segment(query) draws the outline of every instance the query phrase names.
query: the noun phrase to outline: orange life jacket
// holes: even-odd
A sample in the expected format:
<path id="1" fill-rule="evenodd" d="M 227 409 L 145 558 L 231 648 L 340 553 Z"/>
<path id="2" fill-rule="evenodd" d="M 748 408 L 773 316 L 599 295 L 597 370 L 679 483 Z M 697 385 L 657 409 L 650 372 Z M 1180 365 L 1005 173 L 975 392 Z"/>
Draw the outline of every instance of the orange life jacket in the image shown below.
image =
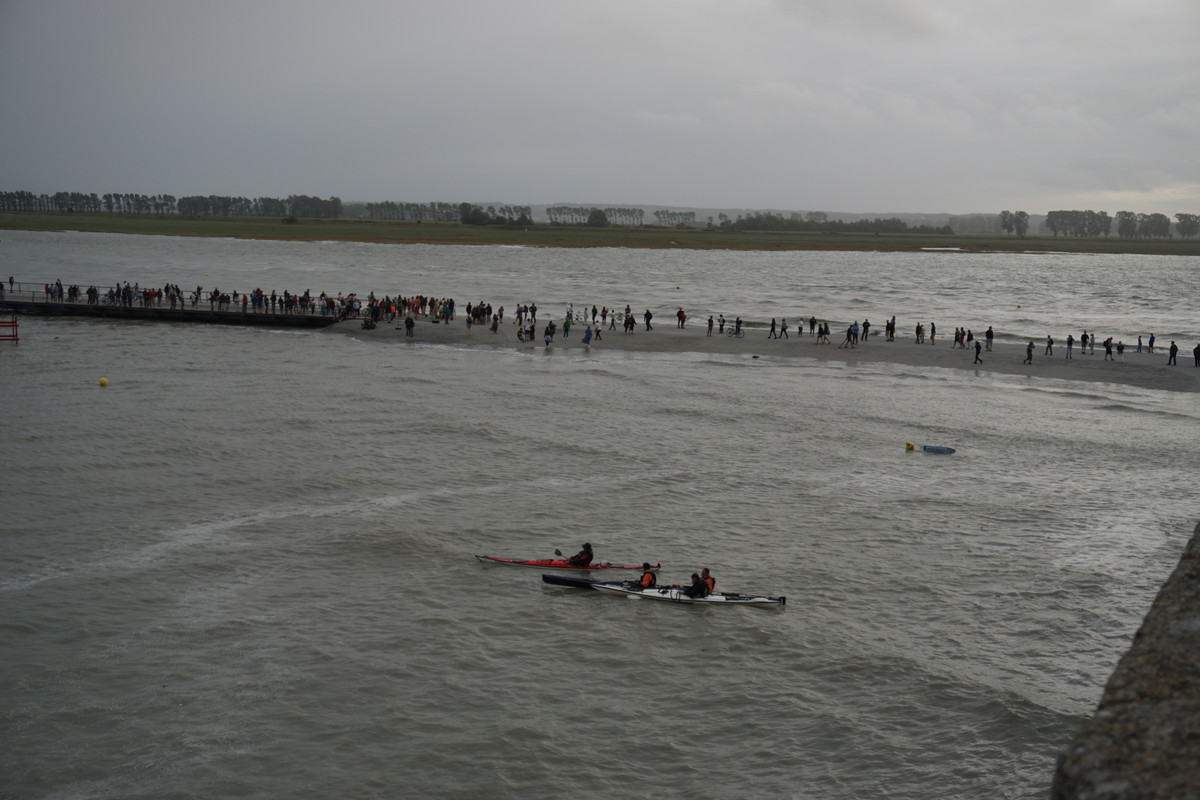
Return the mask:
<path id="1" fill-rule="evenodd" d="M 639 585 L 644 588 L 653 588 L 656 584 L 656 575 L 651 571 L 645 571 L 639 580 Z"/>

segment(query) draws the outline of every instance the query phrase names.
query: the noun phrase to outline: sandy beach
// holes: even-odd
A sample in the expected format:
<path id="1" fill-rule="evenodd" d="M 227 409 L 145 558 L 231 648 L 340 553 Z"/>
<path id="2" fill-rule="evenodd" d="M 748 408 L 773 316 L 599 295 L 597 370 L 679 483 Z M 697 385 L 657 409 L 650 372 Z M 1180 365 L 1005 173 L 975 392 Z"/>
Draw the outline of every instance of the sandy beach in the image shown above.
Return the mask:
<path id="1" fill-rule="evenodd" d="M 705 321 L 691 322 L 681 330 L 670 315 L 659 315 L 648 333 L 640 318 L 634 333 L 624 333 L 619 323 L 615 330 L 602 330 L 602 340 L 592 339 L 591 352 L 598 355 L 607 350 L 646 352 L 693 352 L 778 358 L 783 357 L 827 359 L 853 364 L 883 361 L 918 368 L 943 368 L 1057 379 L 1114 383 L 1165 391 L 1200 392 L 1200 368 L 1194 367 L 1193 343 L 1179 342 L 1178 366 L 1167 365 L 1170 342 L 1156 342 L 1156 353 L 1136 353 L 1127 345 L 1124 362 L 1106 361 L 1102 346 L 1092 355 L 1081 354 L 1077 345 L 1071 359 L 1065 359 L 1065 332 L 1056 342 L 1053 355 L 1044 355 L 1045 339 L 1034 339 L 1033 364 L 1024 364 L 1025 345 L 995 343 L 992 351 L 981 351 L 982 364 L 974 364 L 975 348 L 960 349 L 953 346 L 953 337 L 940 338 L 935 345 L 914 343 L 912 335 L 898 335 L 894 342 L 886 342 L 880 332 L 853 349 L 837 347 L 845 333 L 832 323 L 831 344 L 818 345 L 812 335 L 797 336 L 793 327 L 787 339 L 768 339 L 769 329 L 749 322 L 743 339 L 718 334 L 715 328 L 709 338 Z M 406 337 L 401 318 L 392 325 L 383 320 L 374 330 L 363 330 L 361 319 L 341 321 L 327 330 L 402 343 L 421 343 L 537 350 L 578 354 L 585 349 L 581 340 L 585 325 L 572 325 L 569 338 L 563 339 L 561 328 L 548 348 L 540 337 L 547 321 L 539 319 L 537 342 L 518 342 L 514 320 L 507 318 L 494 335 L 488 326 L 473 326 L 469 332 L 461 315 L 450 324 L 433 324 L 425 316 L 417 319 L 413 337 Z"/>

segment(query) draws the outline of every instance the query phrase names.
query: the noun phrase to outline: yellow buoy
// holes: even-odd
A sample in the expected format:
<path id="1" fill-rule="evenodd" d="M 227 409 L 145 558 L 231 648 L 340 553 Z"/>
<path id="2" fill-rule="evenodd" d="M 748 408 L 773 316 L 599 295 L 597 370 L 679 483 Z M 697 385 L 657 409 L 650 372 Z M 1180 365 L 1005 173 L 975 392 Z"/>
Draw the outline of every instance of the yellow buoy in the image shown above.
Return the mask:
<path id="1" fill-rule="evenodd" d="M 107 378 L 103 377 L 99 378 L 99 383 L 101 387 L 106 387 L 108 384 Z"/>
<path id="2" fill-rule="evenodd" d="M 914 450 L 915 448 L 913 444 L 911 443 L 906 442 L 906 450 Z"/>

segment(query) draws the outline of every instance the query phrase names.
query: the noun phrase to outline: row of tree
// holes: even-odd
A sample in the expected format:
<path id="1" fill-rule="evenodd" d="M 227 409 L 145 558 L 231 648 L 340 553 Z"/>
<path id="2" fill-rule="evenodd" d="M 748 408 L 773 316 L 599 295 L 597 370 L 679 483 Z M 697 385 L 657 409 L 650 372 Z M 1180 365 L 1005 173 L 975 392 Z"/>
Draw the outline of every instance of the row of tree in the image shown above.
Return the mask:
<path id="1" fill-rule="evenodd" d="M 1043 226 L 1056 236 L 1083 237 L 1109 236 L 1114 230 L 1120 238 L 1168 238 L 1172 236 L 1172 224 L 1170 218 L 1161 213 L 1143 214 L 1127 211 L 1118 211 L 1114 217 L 1103 211 L 1056 210 L 1048 213 Z M 1177 213 L 1176 218 L 1175 233 L 1185 238 L 1191 238 L 1200 234 L 1200 215 L 1183 213 Z"/>
<path id="2" fill-rule="evenodd" d="M 595 207 L 558 205 L 546 207 L 546 213 L 550 224 L 577 225 L 590 225 L 589 221 L 593 216 L 594 212 L 601 211 L 605 217 L 606 225 L 612 225 L 638 227 L 643 224 L 644 210 L 640 208 L 627 207 L 599 209 Z"/>
<path id="3" fill-rule="evenodd" d="M 266 216 L 324 218 L 336 218 L 342 215 L 342 201 L 336 197 L 325 199 L 304 195 L 293 195 L 286 198 L 253 198 L 210 195 L 177 198 L 169 194 L 151 195 L 132 193 L 107 193 L 103 195 L 68 192 L 36 195 L 27 191 L 0 192 L 0 211 L 8 212 L 73 213 L 111 213 L 133 215 L 160 215 L 177 214 L 183 216 Z"/>
<path id="4" fill-rule="evenodd" d="M 513 222 L 527 216 L 531 221 L 524 224 L 532 224 L 532 207 L 519 205 L 489 205 L 485 208 L 471 204 L 463 203 L 458 204 L 437 202 L 431 203 L 402 203 L 391 201 L 374 203 L 353 204 L 355 213 L 361 206 L 362 214 L 352 213 L 369 219 L 411 221 L 448 222 L 462 222 L 464 208 L 477 209 L 495 219 L 503 218 Z"/>
<path id="5" fill-rule="evenodd" d="M 916 233 L 947 235 L 954 235 L 953 229 L 948 225 L 937 227 L 926 225 L 911 226 L 898 218 L 880 218 L 849 221 L 831 219 L 823 212 L 811 212 L 803 216 L 795 212 L 788 217 L 769 212 L 757 212 L 739 216 L 735 221 L 721 213 L 721 227 L 741 231 L 793 231 L 831 233 L 878 233 L 883 234 Z"/>
<path id="6" fill-rule="evenodd" d="M 531 214 L 532 208 L 528 206 L 499 206 L 490 205 L 485 208 L 465 202 L 459 205 L 459 214 L 460 220 L 463 224 L 480 225 L 510 225 L 527 226 L 534 225 Z"/>
<path id="7" fill-rule="evenodd" d="M 347 211 L 340 199 L 295 195 L 284 198 L 253 198 L 211 195 L 179 197 L 167 194 L 109 193 L 102 195 L 73 192 L 38 194 L 26 191 L 0 191 L 0 212 L 99 213 L 228 217 L 251 216 L 274 217 L 339 218 Z M 1024 237 L 1030 224 L 1030 215 L 1023 211 L 1003 211 L 998 215 L 975 215 L 951 218 L 949 225 L 938 227 L 927 225 L 910 226 L 898 218 L 849 221 L 830 219 L 825 212 L 792 213 L 789 217 L 769 212 L 740 215 L 735 220 L 723 213 L 718 214 L 721 229 L 832 232 L 923 233 L 1006 233 Z M 533 224 L 531 205 L 478 205 L 467 203 L 402 203 L 390 202 L 354 204 L 350 213 L 373 219 L 383 219 L 474 224 Z M 1057 210 L 1048 212 L 1043 227 L 1055 236 L 1094 237 L 1116 235 L 1125 238 L 1167 238 L 1173 235 L 1171 220 L 1166 215 L 1118 211 L 1114 217 L 1103 211 Z M 641 227 L 644 222 L 645 210 L 635 207 L 604 208 L 558 205 L 545 208 L 550 224 Z M 664 227 L 695 227 L 696 212 L 661 209 L 652 212 L 656 225 Z M 1173 233 L 1189 239 L 1200 235 L 1200 214 L 1176 213 Z M 707 226 L 715 227 L 710 216 Z"/>

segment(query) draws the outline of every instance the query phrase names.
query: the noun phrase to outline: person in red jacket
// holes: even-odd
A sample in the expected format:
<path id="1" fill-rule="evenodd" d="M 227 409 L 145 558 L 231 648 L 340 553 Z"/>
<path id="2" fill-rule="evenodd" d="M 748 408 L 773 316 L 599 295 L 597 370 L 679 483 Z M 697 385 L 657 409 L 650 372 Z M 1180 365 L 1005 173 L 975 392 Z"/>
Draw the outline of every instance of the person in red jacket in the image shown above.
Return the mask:
<path id="1" fill-rule="evenodd" d="M 657 579 L 656 575 L 652 570 L 648 562 L 643 562 L 643 573 L 639 579 L 638 584 L 641 589 L 655 588 Z"/>

